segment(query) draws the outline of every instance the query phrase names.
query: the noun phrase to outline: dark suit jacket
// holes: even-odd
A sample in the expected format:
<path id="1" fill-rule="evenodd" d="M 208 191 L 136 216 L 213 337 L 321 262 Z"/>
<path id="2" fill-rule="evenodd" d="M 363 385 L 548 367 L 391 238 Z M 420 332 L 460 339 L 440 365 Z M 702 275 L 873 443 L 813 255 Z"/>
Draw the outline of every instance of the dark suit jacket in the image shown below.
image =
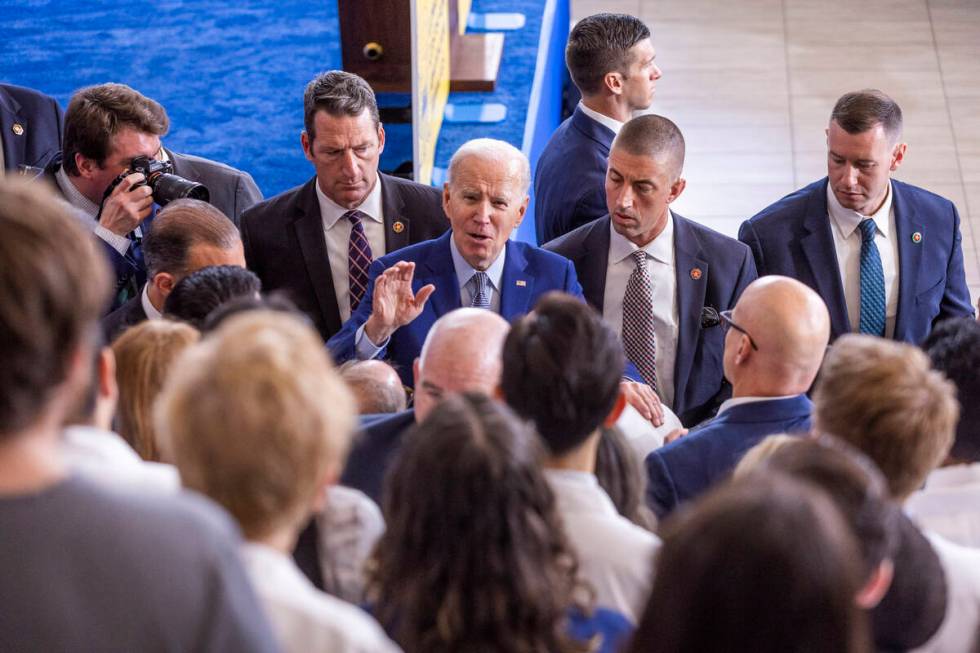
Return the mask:
<path id="1" fill-rule="evenodd" d="M 755 266 L 748 248 L 734 240 L 674 213 L 675 262 L 678 309 L 678 335 L 674 373 L 674 401 L 672 409 L 686 426 L 694 425 L 707 418 L 730 393 L 730 388 L 724 380 L 723 366 L 724 334 L 721 328 L 701 329 L 701 312 L 703 307 L 710 306 L 719 311 L 731 309 L 746 286 L 756 278 Z M 546 249 L 560 254 L 573 261 L 587 301 L 601 313 L 603 309 L 610 240 L 610 218 L 606 216 L 545 245 Z M 693 269 L 701 271 L 698 279 L 691 278 Z"/>
<path id="2" fill-rule="evenodd" d="M 369 270 L 369 284 L 364 297 L 357 309 L 339 332 L 328 341 L 327 345 L 337 363 L 355 359 L 355 333 L 371 314 L 375 279 L 386 269 L 400 261 L 416 262 L 412 286 L 415 293 L 425 284 L 434 283 L 435 289 L 417 319 L 395 331 L 380 355 L 392 361 L 406 386 L 413 387 L 412 366 L 433 323 L 441 316 L 461 306 L 459 287 L 450 248 L 451 231 L 436 239 L 417 244 L 375 260 Z M 571 262 L 557 255 L 518 241 L 509 240 L 506 245 L 506 255 L 501 281 L 500 314 L 508 321 L 529 311 L 540 296 L 550 291 L 559 290 L 581 297 L 582 293 Z"/>
<path id="3" fill-rule="evenodd" d="M 606 214 L 605 178 L 610 148 L 615 136 L 612 131 L 586 115 L 577 106 L 574 113 L 558 127 L 543 150 L 536 167 L 534 183 L 536 232 L 538 244 L 545 243 Z"/>
<path id="4" fill-rule="evenodd" d="M 266 291 L 285 290 L 296 305 L 310 316 L 325 341 L 338 332 L 342 325 L 330 267 L 314 178 L 306 183 L 260 203 L 242 214 L 241 230 L 248 268 L 258 275 Z M 437 189 L 379 173 L 385 227 L 386 251 L 390 252 L 441 235 L 450 226 L 442 207 L 441 194 Z"/>
<path id="5" fill-rule="evenodd" d="M 662 518 L 683 502 L 693 499 L 730 473 L 744 454 L 766 436 L 779 433 L 804 433 L 809 431 L 812 403 L 804 394 L 789 398 L 769 400 L 733 406 L 717 415 L 714 419 L 672 443 L 650 453 L 645 462 L 649 480 L 647 494 L 649 506 Z"/>
<path id="6" fill-rule="evenodd" d="M 60 150 L 63 130 L 63 116 L 61 108 L 53 98 L 32 89 L 6 84 L 0 84 L 0 139 L 3 145 L 4 169 L 14 171 L 22 164 L 43 169 Z M 15 132 L 15 125 L 21 126 Z"/>
<path id="7" fill-rule="evenodd" d="M 402 412 L 362 418 L 361 431 L 356 436 L 340 479 L 340 484 L 359 490 L 381 505 L 383 482 L 386 474 L 401 446 L 403 434 L 415 425 L 415 413 L 413 408 Z"/>
<path id="8" fill-rule="evenodd" d="M 243 212 L 263 199 L 262 195 L 250 174 L 221 163 L 192 155 L 179 153 L 166 150 L 168 155 L 174 166 L 174 174 L 205 185 L 209 190 L 211 204 L 219 209 L 237 225 L 240 225 L 240 217 Z"/>
<path id="9" fill-rule="evenodd" d="M 142 305 L 142 292 L 136 296 L 131 298 L 119 307 L 101 319 L 101 324 L 106 344 L 110 343 L 125 330 L 130 327 L 145 321 L 147 317 Z"/>
<path id="10" fill-rule="evenodd" d="M 918 344 L 927 336 L 934 324 L 946 318 L 973 315 L 973 309 L 965 277 L 958 212 L 950 201 L 927 191 L 892 179 L 893 198 L 899 258 L 899 296 L 894 339 Z M 796 278 L 818 292 L 827 304 L 831 319 L 831 340 L 851 331 L 828 212 L 826 195 L 828 179 L 824 178 L 788 195 L 742 224 L 738 238 L 751 247 L 760 275 L 777 274 Z M 920 234 L 919 242 L 913 241 L 913 234 Z"/>

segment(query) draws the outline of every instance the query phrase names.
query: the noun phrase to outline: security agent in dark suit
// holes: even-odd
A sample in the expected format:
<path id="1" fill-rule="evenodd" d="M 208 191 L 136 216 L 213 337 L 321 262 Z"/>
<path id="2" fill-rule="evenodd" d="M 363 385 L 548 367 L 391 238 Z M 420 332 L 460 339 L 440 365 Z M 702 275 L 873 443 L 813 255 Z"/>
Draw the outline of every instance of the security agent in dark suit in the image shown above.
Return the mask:
<path id="1" fill-rule="evenodd" d="M 827 132 L 829 176 L 788 195 L 742 224 L 738 239 L 750 245 L 760 274 L 781 274 L 801 280 L 820 294 L 831 312 L 832 340 L 846 333 L 856 331 L 919 344 L 937 323 L 947 318 L 974 315 L 964 271 L 958 211 L 950 201 L 922 189 L 889 178 L 904 160 L 907 145 L 902 140 L 902 112 L 897 103 L 879 90 L 866 90 L 844 94 L 834 106 Z"/>
<path id="2" fill-rule="evenodd" d="M 661 518 L 684 502 L 692 499 L 729 474 L 744 454 L 766 436 L 779 433 L 802 434 L 810 430 L 812 404 L 806 395 L 819 370 L 829 340 L 829 315 L 821 298 L 804 284 L 786 277 L 769 276 L 758 279 L 748 286 L 732 312 L 724 311 L 724 374 L 733 386 L 732 397 L 722 404 L 715 418 L 681 438 L 649 454 L 645 462 L 649 478 L 647 502 Z"/>
<path id="3" fill-rule="evenodd" d="M 583 96 L 573 114 L 558 127 L 540 156 L 535 173 L 535 211 L 537 242 L 543 244 L 606 214 L 604 187 L 607 160 L 612 142 L 622 125 L 632 117 L 634 111 L 649 108 L 653 98 L 655 83 L 662 73 L 654 63 L 655 54 L 649 29 L 638 19 L 630 15 L 602 13 L 581 19 L 571 31 L 565 54 L 566 63 L 572 80 Z"/>
<path id="4" fill-rule="evenodd" d="M 43 169 L 47 164 L 61 149 L 63 117 L 61 108 L 53 98 L 32 89 L 8 84 L 0 84 L 0 155 L 3 161 L 0 167 L 9 172 L 17 171 L 20 166 L 28 166 Z"/>
<path id="5" fill-rule="evenodd" d="M 449 228 L 438 189 L 378 173 L 378 162 L 386 140 L 372 89 L 362 78 L 344 71 L 330 71 L 319 75 L 307 85 L 304 97 L 305 130 L 300 139 L 305 154 L 316 170 L 316 176 L 308 182 L 257 205 L 243 215 L 241 227 L 248 266 L 261 278 L 264 290 L 284 290 L 300 309 L 309 315 L 325 340 L 335 334 L 349 317 L 365 291 L 362 275 L 371 261 L 400 248 L 438 236 Z"/>
<path id="6" fill-rule="evenodd" d="M 711 415 L 730 390 L 724 381 L 722 365 L 723 337 L 721 330 L 702 323 L 702 315 L 732 308 L 744 288 L 757 277 L 751 253 L 745 245 L 671 212 L 669 206 L 686 188 L 682 173 L 685 146 L 683 137 L 674 123 L 660 116 L 644 115 L 626 123 L 613 145 L 605 185 L 608 214 L 544 246 L 574 262 L 586 298 L 622 336 L 628 358 L 686 426 L 693 426 Z M 645 282 L 640 261 L 648 276 Z"/>

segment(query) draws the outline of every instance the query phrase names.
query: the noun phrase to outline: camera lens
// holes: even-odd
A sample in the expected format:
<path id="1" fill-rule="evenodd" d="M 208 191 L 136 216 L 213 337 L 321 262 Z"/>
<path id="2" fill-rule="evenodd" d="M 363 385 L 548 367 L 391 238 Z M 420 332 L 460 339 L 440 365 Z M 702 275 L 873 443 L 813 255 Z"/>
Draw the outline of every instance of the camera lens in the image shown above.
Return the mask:
<path id="1" fill-rule="evenodd" d="M 182 198 L 196 199 L 207 202 L 211 198 L 208 189 L 203 185 L 172 174 L 159 174 L 149 181 L 153 191 L 153 199 L 161 207 L 174 200 Z"/>

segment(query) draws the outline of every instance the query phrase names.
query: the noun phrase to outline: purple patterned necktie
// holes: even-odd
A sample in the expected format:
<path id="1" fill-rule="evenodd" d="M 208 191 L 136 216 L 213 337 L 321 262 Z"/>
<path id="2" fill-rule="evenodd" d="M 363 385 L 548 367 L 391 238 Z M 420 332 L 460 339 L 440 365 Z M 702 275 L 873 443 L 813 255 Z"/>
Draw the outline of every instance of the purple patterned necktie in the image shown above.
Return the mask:
<path id="1" fill-rule="evenodd" d="M 349 283 L 350 305 L 351 312 L 356 310 L 366 291 L 368 282 L 368 270 L 373 259 L 371 249 L 366 237 L 362 224 L 362 218 L 366 218 L 366 215 L 356 210 L 351 210 L 343 215 L 351 222 L 351 230 L 348 247 L 349 255 L 348 265 L 349 269 Z"/>
<path id="2" fill-rule="evenodd" d="M 623 315 L 622 338 L 627 358 L 636 366 L 645 381 L 652 389 L 657 390 L 656 367 L 656 343 L 652 305 L 652 281 L 648 270 L 646 253 L 642 250 L 632 252 L 632 257 L 636 266 L 628 281 L 623 302 Z"/>

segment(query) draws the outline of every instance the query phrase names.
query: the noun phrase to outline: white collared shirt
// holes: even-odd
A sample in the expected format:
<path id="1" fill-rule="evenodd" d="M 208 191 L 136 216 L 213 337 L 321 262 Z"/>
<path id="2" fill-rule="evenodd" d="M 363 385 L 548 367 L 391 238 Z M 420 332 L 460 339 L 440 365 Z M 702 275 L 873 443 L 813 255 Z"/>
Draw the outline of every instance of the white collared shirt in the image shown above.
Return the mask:
<path id="1" fill-rule="evenodd" d="M 936 634 L 922 647 L 914 649 L 912 653 L 934 653 L 957 652 L 970 650 L 980 631 L 980 550 L 955 544 L 935 533 L 924 529 L 923 533 L 929 541 L 938 557 L 945 574 L 947 586 L 947 599 L 946 612 L 942 623 Z"/>
<path id="2" fill-rule="evenodd" d="M 262 544 L 247 541 L 241 548 L 242 560 L 248 576 L 268 616 L 282 648 L 287 653 L 305 653 L 309 651 L 330 651 L 334 653 L 393 653 L 399 651 L 399 647 L 389 640 L 375 620 L 359 608 L 317 590 L 298 568 L 291 557 Z"/>
<path id="3" fill-rule="evenodd" d="M 167 464 L 144 461 L 120 435 L 89 426 L 76 425 L 67 427 L 62 431 L 62 449 L 70 469 L 94 481 L 141 491 L 145 490 L 175 493 L 180 490 L 180 477 L 175 467 Z"/>
<path id="4" fill-rule="evenodd" d="M 588 107 L 582 102 L 580 101 L 578 105 L 579 109 L 587 116 L 595 121 L 611 130 L 615 134 L 617 135 L 625 123 L 619 121 L 604 114 L 598 112 Z"/>
<path id="5" fill-rule="evenodd" d="M 594 474 L 570 470 L 544 469 L 545 476 L 555 495 L 558 509 L 569 541 L 578 558 L 580 575 L 595 588 L 597 605 L 615 610 L 623 614 L 635 624 L 642 613 L 648 598 L 653 579 L 652 572 L 655 555 L 661 543 L 656 535 L 634 524 L 619 514 L 608 495 L 599 484 Z"/>
<path id="6" fill-rule="evenodd" d="M 906 513 L 924 530 L 932 531 L 952 541 L 965 546 L 980 547 L 980 463 L 956 465 L 936 469 L 927 478 L 925 488 L 912 495 L 905 504 Z"/>
<path id="7" fill-rule="evenodd" d="M 678 307 L 677 303 L 673 215 L 671 213 L 663 231 L 652 241 L 640 248 L 616 232 L 610 222 L 610 243 L 602 315 L 616 333 L 622 335 L 624 297 L 629 279 L 636 267 L 632 254 L 635 250 L 641 249 L 647 253 L 647 265 L 652 283 L 652 301 L 656 347 L 657 390 L 661 399 L 668 407 L 672 407 L 675 392 L 674 385 L 674 376 L 678 331 Z"/>
<path id="8" fill-rule="evenodd" d="M 719 407 L 717 413 L 719 415 L 725 411 L 737 406 L 747 404 L 768 401 L 774 401 L 798 397 L 800 395 L 787 395 L 785 396 L 772 396 L 768 397 L 760 396 L 749 396 L 733 397 L 724 401 Z"/>
<path id="9" fill-rule="evenodd" d="M 55 175 L 56 182 L 69 204 L 88 218 L 87 225 L 93 232 L 97 236 L 115 249 L 121 256 L 125 256 L 133 242 L 126 236 L 118 235 L 106 228 L 97 221 L 100 207 L 82 194 L 73 184 L 63 167 L 59 167 Z M 138 225 L 137 230 L 141 230 Z"/>
<path id="10" fill-rule="evenodd" d="M 349 277 L 349 243 L 352 226 L 350 221 L 342 218 L 350 210 L 340 206 L 322 192 L 318 179 L 315 185 L 325 237 L 329 263 L 338 307 L 342 322 L 347 321 L 351 316 Z M 385 254 L 385 232 L 384 228 L 380 176 L 374 186 L 356 210 L 368 216 L 369 219 L 362 219 L 361 223 L 372 254 L 372 259 L 377 259 Z"/>
<path id="11" fill-rule="evenodd" d="M 148 319 L 151 320 L 161 319 L 163 317 L 161 312 L 157 310 L 148 297 L 148 291 L 149 281 L 143 287 L 141 294 L 141 305 Z"/>
<path id="12" fill-rule="evenodd" d="M 473 278 L 477 272 L 463 257 L 455 243 L 455 239 L 450 237 L 450 248 L 460 292 L 461 307 L 470 307 L 477 292 Z M 506 256 L 506 243 L 497 258 L 485 271 L 488 276 L 490 284 L 490 310 L 499 314 L 500 310 L 500 296 L 501 282 Z"/>
<path id="13" fill-rule="evenodd" d="M 842 206 L 837 199 L 829 182 L 827 188 L 828 211 L 849 320 L 852 331 L 858 331 L 860 322 L 860 265 L 862 237 L 858 224 L 866 218 L 874 218 L 876 225 L 875 243 L 880 256 L 884 279 L 886 302 L 886 318 L 885 337 L 893 337 L 897 312 L 899 283 L 898 272 L 898 245 L 892 201 L 893 191 L 889 182 L 888 192 L 883 204 L 874 215 L 866 216 Z"/>

